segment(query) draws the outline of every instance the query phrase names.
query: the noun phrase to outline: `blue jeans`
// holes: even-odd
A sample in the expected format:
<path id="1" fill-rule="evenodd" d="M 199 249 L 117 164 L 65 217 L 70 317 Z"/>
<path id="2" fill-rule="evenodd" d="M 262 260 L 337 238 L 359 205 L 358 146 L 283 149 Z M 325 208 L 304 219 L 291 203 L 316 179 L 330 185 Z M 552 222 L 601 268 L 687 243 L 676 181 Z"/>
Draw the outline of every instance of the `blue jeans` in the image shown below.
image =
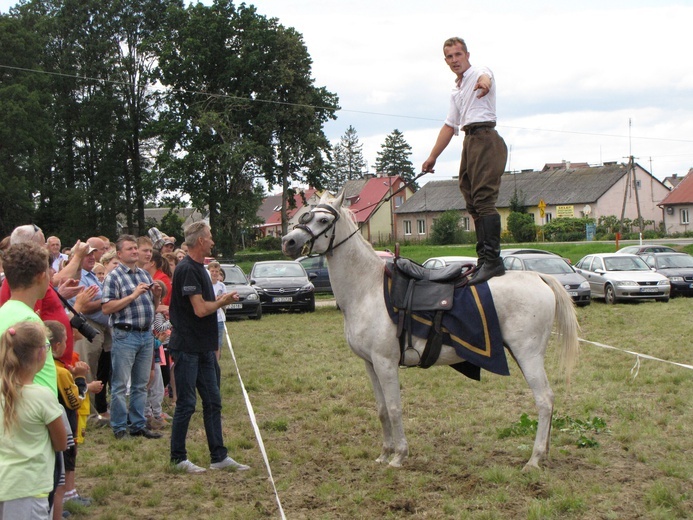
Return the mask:
<path id="1" fill-rule="evenodd" d="M 177 395 L 176 406 L 172 424 L 171 441 L 171 462 L 178 463 L 187 459 L 186 440 L 189 423 L 192 416 L 195 411 L 197 399 L 196 389 L 202 401 L 203 421 L 212 463 L 223 461 L 227 456 L 227 450 L 224 445 L 221 422 L 221 397 L 217 379 L 218 365 L 214 351 L 193 353 L 176 350 L 171 350 L 171 356 L 174 362 L 174 375 Z"/>
<path id="2" fill-rule="evenodd" d="M 146 421 L 144 411 L 147 398 L 147 386 L 149 379 L 153 354 L 153 344 L 154 338 L 151 332 L 126 331 L 114 328 L 111 353 L 112 370 L 111 383 L 111 427 L 115 433 L 126 430 L 129 418 L 130 426 L 130 431 L 138 431 L 146 428 Z M 126 396 L 128 380 L 130 383 L 130 390 L 129 409 Z"/>

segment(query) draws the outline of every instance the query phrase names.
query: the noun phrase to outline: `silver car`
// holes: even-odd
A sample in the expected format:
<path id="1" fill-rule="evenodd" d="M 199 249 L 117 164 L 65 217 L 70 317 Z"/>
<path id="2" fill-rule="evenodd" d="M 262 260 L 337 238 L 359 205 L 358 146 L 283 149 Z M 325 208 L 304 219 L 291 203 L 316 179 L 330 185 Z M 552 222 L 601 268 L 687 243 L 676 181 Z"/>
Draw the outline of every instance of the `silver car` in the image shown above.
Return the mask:
<path id="1" fill-rule="evenodd" d="M 603 298 L 607 304 L 612 304 L 620 300 L 653 299 L 664 302 L 669 301 L 671 288 L 668 278 L 652 271 L 642 258 L 636 255 L 615 253 L 603 253 L 584 256 L 575 266 L 576 271 L 588 280 L 592 298 Z"/>
<path id="2" fill-rule="evenodd" d="M 591 300 L 591 294 L 590 285 L 584 277 L 576 272 L 561 256 L 543 253 L 519 253 L 505 256 L 503 260 L 506 270 L 521 270 L 534 271 L 554 276 L 564 287 L 575 303 L 579 306 L 586 306 L 590 304 Z"/>

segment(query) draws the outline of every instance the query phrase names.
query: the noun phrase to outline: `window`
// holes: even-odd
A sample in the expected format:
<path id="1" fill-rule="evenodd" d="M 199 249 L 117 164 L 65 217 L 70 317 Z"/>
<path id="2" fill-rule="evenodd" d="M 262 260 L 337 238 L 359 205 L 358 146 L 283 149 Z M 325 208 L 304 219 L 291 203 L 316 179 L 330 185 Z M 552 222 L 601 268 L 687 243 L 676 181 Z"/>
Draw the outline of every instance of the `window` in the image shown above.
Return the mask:
<path id="1" fill-rule="evenodd" d="M 689 210 L 687 209 L 681 209 L 680 212 L 680 216 L 681 224 L 682 224 L 686 225 L 690 223 L 689 214 Z"/>
<path id="2" fill-rule="evenodd" d="M 404 201 L 404 197 L 400 195 L 401 196 L 396 196 L 394 200 L 394 206 L 395 208 L 399 208 L 403 203 Z"/>
<path id="3" fill-rule="evenodd" d="M 470 221 L 469 217 L 462 217 L 462 226 L 464 230 L 469 231 L 470 229 Z"/>
<path id="4" fill-rule="evenodd" d="M 547 223 L 551 222 L 552 218 L 552 214 L 550 213 L 545 213 L 545 222 Z"/>
<path id="5" fill-rule="evenodd" d="M 404 234 L 407 235 L 411 235 L 412 233 L 412 228 L 411 221 L 409 220 L 404 220 Z"/>
<path id="6" fill-rule="evenodd" d="M 425 235 L 426 233 L 426 224 L 425 220 L 421 219 L 417 220 L 417 226 L 418 234 L 421 235 Z"/>

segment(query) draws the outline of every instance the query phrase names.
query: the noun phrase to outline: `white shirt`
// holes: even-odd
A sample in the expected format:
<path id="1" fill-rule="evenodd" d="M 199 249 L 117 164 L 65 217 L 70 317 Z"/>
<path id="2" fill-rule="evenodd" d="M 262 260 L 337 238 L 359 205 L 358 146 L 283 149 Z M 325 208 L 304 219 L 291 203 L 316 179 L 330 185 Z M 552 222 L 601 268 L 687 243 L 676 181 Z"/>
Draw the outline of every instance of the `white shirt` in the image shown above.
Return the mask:
<path id="1" fill-rule="evenodd" d="M 452 90 L 449 109 L 445 124 L 455 129 L 455 135 L 458 135 L 461 128 L 472 123 L 491 122 L 496 122 L 496 91 L 495 82 L 492 72 L 487 67 L 479 66 L 472 66 L 465 72 L 461 83 Z M 478 91 L 473 91 L 478 79 L 484 73 L 491 78 L 491 87 L 487 95 L 477 99 Z"/>
<path id="2" fill-rule="evenodd" d="M 213 284 L 213 286 L 215 297 L 221 296 L 227 292 L 226 286 L 223 282 L 219 281 Z M 222 308 L 217 309 L 217 322 L 225 322 L 226 319 L 225 314 L 225 307 L 220 307 Z"/>

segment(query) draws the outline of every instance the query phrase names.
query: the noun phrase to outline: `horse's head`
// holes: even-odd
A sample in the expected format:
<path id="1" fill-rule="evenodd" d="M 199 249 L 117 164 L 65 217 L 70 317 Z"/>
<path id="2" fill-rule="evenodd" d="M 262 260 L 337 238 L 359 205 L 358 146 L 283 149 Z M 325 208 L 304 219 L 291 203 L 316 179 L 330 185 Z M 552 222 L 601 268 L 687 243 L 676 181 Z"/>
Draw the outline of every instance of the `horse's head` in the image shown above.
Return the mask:
<path id="1" fill-rule="evenodd" d="M 333 199 L 325 195 L 321 198 L 320 203 L 309 211 L 301 215 L 299 222 L 282 240 L 282 250 L 284 254 L 294 259 L 302 255 L 311 253 L 324 254 L 333 248 L 335 236 L 335 226 L 340 217 L 341 206 L 344 199 L 344 192 L 340 197 Z"/>

